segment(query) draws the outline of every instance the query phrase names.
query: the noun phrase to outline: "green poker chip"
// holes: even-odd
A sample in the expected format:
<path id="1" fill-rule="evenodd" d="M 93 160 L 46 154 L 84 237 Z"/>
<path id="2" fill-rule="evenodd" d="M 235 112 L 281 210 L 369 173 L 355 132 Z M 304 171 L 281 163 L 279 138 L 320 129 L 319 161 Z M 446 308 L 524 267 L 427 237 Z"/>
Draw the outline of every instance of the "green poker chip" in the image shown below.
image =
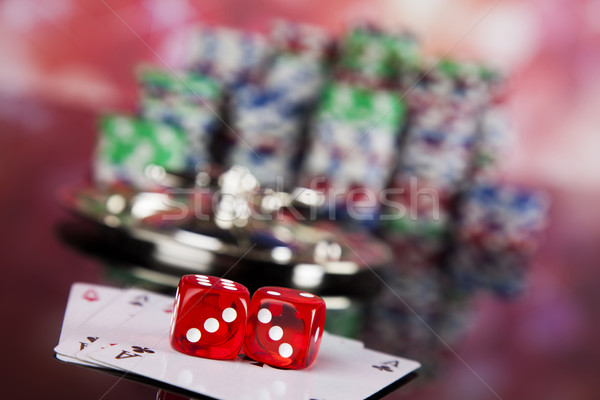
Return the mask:
<path id="1" fill-rule="evenodd" d="M 360 74 L 385 79 L 394 77 L 403 71 L 417 68 L 420 62 L 420 57 L 417 42 L 413 37 L 406 35 L 394 35 L 381 32 L 362 29 L 354 29 L 342 41 L 341 49 L 340 66 L 344 69 L 356 72 Z"/>
<path id="2" fill-rule="evenodd" d="M 107 115 L 100 120 L 99 156 L 101 162 L 114 166 L 137 168 L 142 169 L 149 165 L 156 165 L 172 171 L 179 171 L 185 169 L 187 143 L 184 132 L 176 127 L 143 119 L 120 115 Z"/>
<path id="3" fill-rule="evenodd" d="M 215 80 L 206 76 L 188 72 L 177 73 L 149 67 L 145 67 L 140 70 L 138 77 L 141 84 L 146 87 L 159 89 L 176 94 L 180 94 L 199 98 L 207 101 L 216 102 L 221 98 L 223 90 L 222 86 Z"/>
<path id="4" fill-rule="evenodd" d="M 328 118 L 351 122 L 353 125 L 370 127 L 375 125 L 394 132 L 403 124 L 406 113 L 406 105 L 395 93 L 387 91 L 370 89 L 339 82 L 332 82 L 324 91 L 319 111 L 319 117 Z"/>
<path id="5" fill-rule="evenodd" d="M 492 83 L 501 79 L 501 74 L 497 71 L 487 66 L 480 64 L 467 62 L 463 62 L 447 58 L 445 58 L 438 61 L 435 66 L 435 70 L 442 74 L 444 76 L 454 80 L 469 78 L 479 80 L 483 82 Z"/>

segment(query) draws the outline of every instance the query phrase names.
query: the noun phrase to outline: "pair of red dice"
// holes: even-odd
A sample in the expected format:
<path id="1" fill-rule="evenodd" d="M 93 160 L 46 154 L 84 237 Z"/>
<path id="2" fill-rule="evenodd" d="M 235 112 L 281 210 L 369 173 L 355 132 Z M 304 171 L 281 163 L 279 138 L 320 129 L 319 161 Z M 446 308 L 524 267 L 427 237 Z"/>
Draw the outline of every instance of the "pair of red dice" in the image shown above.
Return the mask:
<path id="1" fill-rule="evenodd" d="M 238 356 L 242 347 L 245 355 L 257 361 L 279 368 L 298 369 L 310 366 L 316 358 L 320 345 L 325 319 L 325 303 L 320 297 L 300 290 L 280 287 L 264 287 L 257 290 L 250 301 L 249 289 L 238 283 L 224 278 L 202 275 L 186 275 L 181 278 L 176 295 L 170 332 L 171 345 L 178 351 L 190 355 L 214 359 L 232 359 Z"/>

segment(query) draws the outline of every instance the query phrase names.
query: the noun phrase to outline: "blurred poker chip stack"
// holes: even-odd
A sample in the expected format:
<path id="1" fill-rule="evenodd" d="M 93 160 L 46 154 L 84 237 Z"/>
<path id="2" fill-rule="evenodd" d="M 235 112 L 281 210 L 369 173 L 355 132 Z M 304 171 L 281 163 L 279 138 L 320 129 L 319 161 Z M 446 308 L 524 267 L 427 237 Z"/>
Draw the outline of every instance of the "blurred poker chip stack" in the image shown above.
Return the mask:
<path id="1" fill-rule="evenodd" d="M 321 30 L 313 26 L 294 24 L 280 21 L 275 24 L 270 36 L 271 52 L 259 78 L 254 82 L 239 86 L 231 92 L 229 111 L 230 120 L 236 136 L 226 164 L 230 166 L 238 164 L 246 166 L 263 187 L 293 188 L 296 180 L 297 166 L 307 119 L 312 108 L 322 89 L 326 74 L 328 58 L 331 46 L 331 38 Z"/>
<path id="2" fill-rule="evenodd" d="M 100 186 L 127 185 L 140 190 L 160 190 L 166 171 L 182 171 L 186 169 L 187 138 L 184 132 L 175 126 L 125 115 L 108 115 L 101 119 L 93 171 L 95 183 Z"/>
<path id="3" fill-rule="evenodd" d="M 375 222 L 380 211 L 382 190 L 386 187 L 395 162 L 397 141 L 405 119 L 406 108 L 397 91 L 400 78 L 416 70 L 420 59 L 419 50 L 416 40 L 410 35 L 385 32 L 370 26 L 357 26 L 341 39 L 338 48 L 338 58 L 332 75 L 333 79 L 324 92 L 310 130 L 310 142 L 303 168 L 304 184 L 324 191 L 327 196 L 326 206 L 335 210 L 336 218 L 349 218 L 370 226 L 379 225 Z"/>
<path id="4" fill-rule="evenodd" d="M 331 209 L 339 209 L 338 217 L 350 216 L 355 220 L 373 220 L 379 210 L 379 198 L 390 176 L 396 153 L 395 147 L 405 114 L 405 106 L 392 91 L 368 88 L 340 81 L 330 82 L 324 92 L 310 129 L 310 143 L 303 167 L 303 185 L 324 191 L 327 206 Z"/>
<path id="5" fill-rule="evenodd" d="M 214 139 L 215 134 L 220 127 L 221 120 L 218 116 L 223 96 L 223 88 L 218 82 L 208 76 L 204 76 L 189 72 L 172 72 L 150 67 L 139 69 L 138 78 L 141 87 L 140 106 L 140 114 L 146 119 L 170 124 L 179 128 L 185 132 L 187 143 L 185 150 L 188 170 L 194 172 L 208 169 L 212 160 L 209 151 L 210 144 Z"/>
<path id="6" fill-rule="evenodd" d="M 269 42 L 272 48 L 268 64 L 263 73 L 262 82 L 263 86 L 281 93 L 285 102 L 296 105 L 303 113 L 309 112 L 322 91 L 328 72 L 330 62 L 332 57 L 333 41 L 332 37 L 320 28 L 311 25 L 290 23 L 285 21 L 275 21 L 269 36 Z M 309 117 L 305 113 L 302 117 Z"/>
<path id="7" fill-rule="evenodd" d="M 416 177 L 442 193 L 450 196 L 458 192 L 466 181 L 479 128 L 479 120 L 483 106 L 487 98 L 486 86 L 468 69 L 467 65 L 446 60 L 441 62 L 426 74 L 406 95 L 410 115 L 405 140 L 400 154 L 398 170 L 395 177 L 395 181 L 404 182 L 411 177 Z"/>
<path id="8" fill-rule="evenodd" d="M 544 229 L 547 223 L 549 200 L 544 194 L 510 185 L 494 183 L 477 183 L 466 192 L 459 211 L 459 218 L 454 229 L 455 242 L 448 263 L 449 270 L 455 286 L 466 292 L 471 292 L 477 289 L 486 289 L 502 296 L 510 296 L 520 293 L 523 289 L 525 272 L 531 256 L 538 246 Z"/>
<path id="9" fill-rule="evenodd" d="M 263 187 L 276 187 L 281 190 L 285 187 L 292 187 L 294 172 L 292 163 L 294 154 L 300 140 L 302 124 L 301 113 L 294 104 L 285 103 L 280 92 L 253 85 L 249 85 L 238 89 L 232 97 L 230 107 L 231 125 L 236 135 L 235 141 L 227 158 L 228 165 L 242 165 L 249 169 Z"/>
<path id="10" fill-rule="evenodd" d="M 336 74 L 337 78 L 351 81 L 369 87 L 378 87 L 395 88 L 406 79 L 414 78 L 414 74 L 418 69 L 421 59 L 418 42 L 415 37 L 407 33 L 394 33 L 384 31 L 374 26 L 365 25 L 355 27 L 341 40 Z"/>
<path id="11" fill-rule="evenodd" d="M 488 96 L 487 88 L 473 67 L 444 59 L 430 69 L 404 93 L 409 111 L 409 118 L 399 153 L 398 162 L 389 192 L 397 191 L 408 195 L 398 196 L 399 207 L 386 209 L 389 220 L 384 223 L 385 237 L 398 248 L 410 247 L 422 250 L 419 256 L 421 262 L 430 263 L 436 261 L 446 244 L 455 197 L 469 180 L 475 145 L 480 135 L 480 121 Z M 399 212 L 407 210 L 404 216 Z"/>
<path id="12" fill-rule="evenodd" d="M 251 80 L 261 71 L 267 59 L 268 51 L 268 45 L 264 38 L 260 35 L 228 28 L 202 26 L 197 29 L 192 36 L 186 65 L 186 69 L 211 77 L 224 84 L 228 89 Z"/>
<path id="13" fill-rule="evenodd" d="M 511 129 L 506 108 L 506 93 L 508 89 L 508 85 L 504 77 L 497 72 L 482 66 L 478 70 L 479 76 L 486 88 L 487 96 L 482 109 L 479 122 L 479 130 L 475 146 L 472 164 L 471 178 L 476 181 L 488 181 L 495 178 L 497 167 L 500 162 L 503 155 L 511 140 Z"/>
<path id="14" fill-rule="evenodd" d="M 401 354 L 418 354 L 424 364 L 426 373 L 431 372 L 441 356 L 438 335 L 445 341 L 455 340 L 464 330 L 469 317 L 465 291 L 457 291 L 454 280 L 448 278 L 445 268 L 448 242 L 452 236 L 456 210 L 462 203 L 461 195 L 479 169 L 477 155 L 490 151 L 486 167 L 492 167 L 497 160 L 494 146 L 490 146 L 483 121 L 487 111 L 492 109 L 491 98 L 491 83 L 484 79 L 479 67 L 445 60 L 441 62 L 418 80 L 410 81 L 414 76 L 403 79 L 400 86 L 407 103 L 409 116 L 399 150 L 396 168 L 387 193 L 382 219 L 383 235 L 395 254 L 395 270 L 386 281 L 393 293 L 383 293 L 378 308 L 373 314 L 375 331 L 374 338 L 383 338 L 386 347 L 393 346 Z"/>

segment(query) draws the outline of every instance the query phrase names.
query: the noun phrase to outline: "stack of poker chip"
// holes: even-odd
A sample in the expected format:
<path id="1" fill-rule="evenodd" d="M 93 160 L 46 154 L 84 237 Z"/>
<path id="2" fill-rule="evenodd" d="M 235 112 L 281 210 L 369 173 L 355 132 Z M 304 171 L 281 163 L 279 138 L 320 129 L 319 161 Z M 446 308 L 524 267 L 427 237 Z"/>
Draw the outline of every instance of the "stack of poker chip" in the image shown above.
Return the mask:
<path id="1" fill-rule="evenodd" d="M 390 176 L 396 154 L 395 146 L 405 113 L 404 105 L 395 93 L 379 89 L 373 89 L 338 81 L 330 83 L 325 90 L 312 124 L 310 135 L 310 143 L 303 167 L 303 185 L 323 190 L 329 207 L 342 206 L 351 196 L 366 197 L 370 206 L 361 207 L 359 218 L 370 219 L 377 212 L 379 205 L 379 198 Z"/>
<path id="2" fill-rule="evenodd" d="M 481 112 L 478 137 L 475 146 L 472 167 L 472 178 L 477 181 L 492 179 L 496 173 L 496 167 L 500 162 L 505 150 L 508 146 L 511 140 L 511 131 L 509 121 L 508 114 L 504 100 L 504 92 L 506 89 L 504 79 L 494 72 L 482 67 L 480 71 L 480 75 L 482 80 L 486 86 L 488 97 Z"/>
<path id="3" fill-rule="evenodd" d="M 386 185 L 395 162 L 397 141 L 404 121 L 405 106 L 397 91 L 399 79 L 417 67 L 420 58 L 416 40 L 411 36 L 403 34 L 393 34 L 369 27 L 356 27 L 340 40 L 339 56 L 334 69 L 334 79 L 328 86 L 312 124 L 310 143 L 304 163 L 302 184 L 328 191 L 326 206 L 335 210 L 335 217 L 349 217 L 372 226 L 377 225 L 376 221 L 382 201 L 382 191 Z"/>
<path id="4" fill-rule="evenodd" d="M 455 243 L 448 263 L 453 280 L 458 286 L 467 291 L 483 288 L 505 296 L 517 294 L 523 289 L 525 268 L 528 264 L 531 256 L 538 246 L 547 220 L 549 201 L 545 195 L 534 191 L 507 185 L 486 183 L 477 183 L 465 195 L 459 211 L 459 219 L 454 229 Z"/>
<path id="5" fill-rule="evenodd" d="M 192 36 L 187 63 L 187 69 L 210 76 L 229 87 L 234 87 L 241 83 L 251 80 L 261 71 L 267 59 L 268 51 L 268 46 L 266 41 L 262 36 L 242 31 L 220 27 L 199 27 Z"/>
<path id="6" fill-rule="evenodd" d="M 268 66 L 265 70 L 264 76 L 261 83 L 267 89 L 279 92 L 286 103 L 292 104 L 304 111 L 308 110 L 318 97 L 322 89 L 325 80 L 326 66 L 322 58 L 314 58 L 310 55 L 287 52 L 277 52 L 272 58 Z"/>
<path id="7" fill-rule="evenodd" d="M 406 77 L 411 75 L 417 68 L 420 62 L 419 45 L 413 36 L 405 33 L 399 34 L 394 34 L 382 31 L 374 27 L 366 26 L 353 28 L 342 40 L 340 46 L 340 55 L 337 67 L 339 75 L 358 83 L 372 87 L 394 87 Z"/>
<path id="8" fill-rule="evenodd" d="M 175 126 L 123 115 L 110 115 L 104 117 L 101 121 L 94 168 L 94 178 L 97 185 L 108 186 L 118 183 L 127 184 L 135 188 L 146 190 L 156 189 L 160 187 L 160 182 L 167 171 L 183 171 L 186 167 L 186 158 L 187 140 L 183 131 Z"/>
<path id="9" fill-rule="evenodd" d="M 297 158 L 303 132 L 309 113 L 320 93 L 325 79 L 326 59 L 331 41 L 328 35 L 319 29 L 311 26 L 277 22 L 270 35 L 270 41 L 273 45 L 269 59 L 257 82 L 241 85 L 231 92 L 229 112 L 232 127 L 238 136 L 230 152 L 228 160 L 229 165 L 244 165 L 253 173 L 262 186 L 284 188 L 292 188 L 295 182 Z"/>
<path id="10" fill-rule="evenodd" d="M 181 129 L 185 132 L 187 140 L 186 157 L 189 170 L 196 171 L 207 168 L 212 160 L 208 149 L 221 122 L 218 114 L 223 93 L 221 85 L 212 78 L 188 72 L 182 73 L 177 73 L 147 67 L 140 70 L 138 77 L 141 87 L 140 112 L 143 117 L 149 120 L 171 124 Z"/>
<path id="11" fill-rule="evenodd" d="M 421 249 L 422 260 L 434 260 L 442 253 L 446 243 L 455 196 L 470 179 L 475 144 L 480 136 L 480 119 L 488 97 L 486 88 L 470 66 L 445 60 L 439 63 L 419 80 L 405 93 L 410 115 L 399 153 L 398 162 L 390 190 L 410 194 L 410 196 L 400 196 L 398 202 L 402 207 L 400 211 L 409 210 L 403 215 L 389 207 L 385 210 L 390 219 L 384 223 L 385 236 L 397 246 Z M 421 197 L 414 194 L 421 193 Z"/>
<path id="12" fill-rule="evenodd" d="M 233 165 L 242 165 L 249 169 L 263 187 L 277 187 L 281 189 L 289 187 L 293 177 L 293 151 L 297 148 L 300 137 L 302 124 L 302 115 L 294 105 L 286 103 L 284 97 L 280 92 L 253 85 L 248 85 L 238 89 L 232 97 L 229 111 L 232 127 L 236 133 L 237 139 L 228 156 L 228 164 Z"/>
<path id="13" fill-rule="evenodd" d="M 425 75 L 406 95 L 410 115 L 404 144 L 400 155 L 398 168 L 395 179 L 403 183 L 411 177 L 426 182 L 435 189 L 451 195 L 459 191 L 462 185 L 467 179 L 479 128 L 479 120 L 483 105 L 487 97 L 485 87 L 461 65 L 448 61 L 443 61 Z"/>

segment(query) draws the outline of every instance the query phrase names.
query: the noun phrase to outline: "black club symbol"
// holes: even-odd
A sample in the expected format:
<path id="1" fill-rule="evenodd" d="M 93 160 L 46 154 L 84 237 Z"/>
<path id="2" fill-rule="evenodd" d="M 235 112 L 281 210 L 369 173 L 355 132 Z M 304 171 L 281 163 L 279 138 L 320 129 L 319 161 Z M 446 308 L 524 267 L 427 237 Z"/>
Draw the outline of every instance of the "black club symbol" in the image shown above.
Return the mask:
<path id="1" fill-rule="evenodd" d="M 136 346 L 132 346 L 132 351 L 136 353 L 153 353 L 155 352 L 147 347 Z"/>

